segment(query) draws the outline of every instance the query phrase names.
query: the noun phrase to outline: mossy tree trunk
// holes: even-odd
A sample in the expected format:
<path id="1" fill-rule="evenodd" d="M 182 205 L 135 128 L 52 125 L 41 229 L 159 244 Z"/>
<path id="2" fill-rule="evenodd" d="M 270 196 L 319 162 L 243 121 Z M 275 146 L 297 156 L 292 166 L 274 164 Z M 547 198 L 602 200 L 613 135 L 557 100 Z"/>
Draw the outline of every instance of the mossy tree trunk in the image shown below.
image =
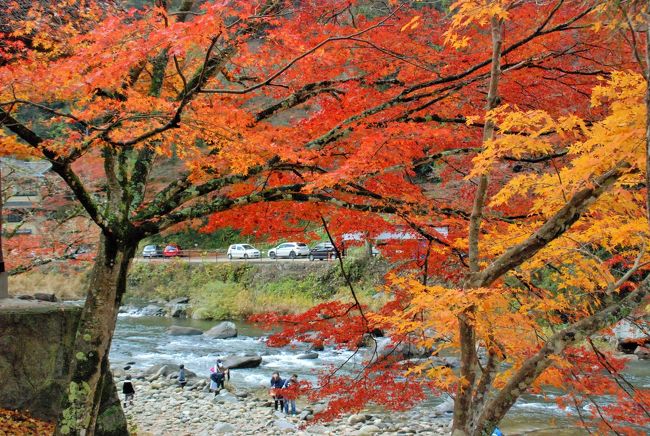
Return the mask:
<path id="1" fill-rule="evenodd" d="M 95 434 L 95 427 L 101 401 L 104 374 L 109 374 L 108 354 L 115 326 L 118 311 L 126 286 L 126 275 L 131 261 L 134 257 L 138 242 L 138 238 L 117 238 L 103 233 L 100 239 L 100 246 L 92 273 L 85 303 L 81 316 L 75 342 L 75 352 L 71 366 L 71 379 L 68 390 L 57 425 L 57 434 L 88 435 Z"/>

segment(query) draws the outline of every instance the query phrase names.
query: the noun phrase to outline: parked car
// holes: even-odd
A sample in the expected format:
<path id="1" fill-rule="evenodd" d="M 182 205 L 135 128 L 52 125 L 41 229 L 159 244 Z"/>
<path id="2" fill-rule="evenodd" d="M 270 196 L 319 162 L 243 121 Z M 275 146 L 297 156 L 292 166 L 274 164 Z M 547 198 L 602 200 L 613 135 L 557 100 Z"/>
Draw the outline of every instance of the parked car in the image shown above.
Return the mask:
<path id="1" fill-rule="evenodd" d="M 310 251 L 309 258 L 311 262 L 316 259 L 323 260 L 337 257 L 336 256 L 336 251 L 334 246 L 329 242 L 322 242 L 313 247 Z"/>
<path id="2" fill-rule="evenodd" d="M 142 257 L 147 258 L 162 257 L 163 255 L 163 250 L 160 246 L 156 245 L 149 245 L 145 246 L 142 252 Z"/>
<path id="3" fill-rule="evenodd" d="M 163 256 L 166 257 L 177 257 L 182 256 L 182 252 L 181 248 L 177 245 L 173 244 L 168 244 L 163 251 Z"/>
<path id="4" fill-rule="evenodd" d="M 268 250 L 268 256 L 273 259 L 278 258 L 285 257 L 293 259 L 297 257 L 309 256 L 310 252 L 308 247 L 305 243 L 290 242 L 286 243 L 283 243 L 272 249 Z"/>
<path id="5" fill-rule="evenodd" d="M 234 244 L 230 245 L 227 251 L 227 256 L 229 259 L 238 258 L 248 259 L 251 258 L 260 258 L 260 251 L 251 245 L 249 244 Z"/>

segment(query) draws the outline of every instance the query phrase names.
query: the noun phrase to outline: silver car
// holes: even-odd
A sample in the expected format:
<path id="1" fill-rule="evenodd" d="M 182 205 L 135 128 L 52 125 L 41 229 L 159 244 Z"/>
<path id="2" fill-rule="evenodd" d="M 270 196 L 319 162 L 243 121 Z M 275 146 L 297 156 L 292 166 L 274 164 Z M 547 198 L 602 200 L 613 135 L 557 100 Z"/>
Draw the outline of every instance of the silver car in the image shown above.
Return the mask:
<path id="1" fill-rule="evenodd" d="M 272 249 L 268 250 L 268 256 L 273 259 L 278 258 L 289 258 L 294 259 L 297 257 L 306 257 L 310 255 L 310 250 L 308 246 L 304 243 L 292 242 L 283 243 Z"/>
<path id="2" fill-rule="evenodd" d="M 162 257 L 163 255 L 163 251 L 161 247 L 157 245 L 149 245 L 145 246 L 142 253 L 142 257 L 147 258 Z"/>

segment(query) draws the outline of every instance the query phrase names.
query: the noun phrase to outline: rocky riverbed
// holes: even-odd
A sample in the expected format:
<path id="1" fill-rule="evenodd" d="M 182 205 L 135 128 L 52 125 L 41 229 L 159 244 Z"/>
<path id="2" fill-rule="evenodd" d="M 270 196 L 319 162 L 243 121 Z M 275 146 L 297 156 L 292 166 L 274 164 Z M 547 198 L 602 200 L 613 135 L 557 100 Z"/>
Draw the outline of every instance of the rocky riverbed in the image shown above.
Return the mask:
<path id="1" fill-rule="evenodd" d="M 441 409 L 428 415 L 415 411 L 400 413 L 368 412 L 347 416 L 331 422 L 313 423 L 313 414 L 324 408 L 323 404 L 309 404 L 297 401 L 298 415 L 290 416 L 274 411 L 266 389 L 246 390 L 238 388 L 234 382 L 216 396 L 208 391 L 207 381 L 196 377 L 191 377 L 183 390 L 178 387 L 173 374 L 166 376 L 162 374 L 156 377 L 134 379 L 136 393 L 133 405 L 127 405 L 125 411 L 131 430 L 137 430 L 138 436 L 191 435 L 205 436 L 219 434 L 248 435 L 279 435 L 288 433 L 308 435 L 362 435 L 407 434 L 449 435 L 450 415 Z M 116 377 L 116 383 L 120 389 L 123 377 Z"/>

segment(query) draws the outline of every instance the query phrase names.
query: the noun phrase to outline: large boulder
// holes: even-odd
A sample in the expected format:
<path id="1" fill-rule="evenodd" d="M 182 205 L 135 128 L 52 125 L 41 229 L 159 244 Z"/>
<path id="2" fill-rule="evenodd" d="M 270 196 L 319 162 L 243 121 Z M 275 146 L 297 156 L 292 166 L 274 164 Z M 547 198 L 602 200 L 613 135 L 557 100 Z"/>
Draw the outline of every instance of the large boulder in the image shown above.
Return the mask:
<path id="1" fill-rule="evenodd" d="M 364 360 L 368 363 L 374 363 L 379 360 L 390 358 L 401 360 L 413 358 L 425 358 L 431 355 L 432 351 L 416 347 L 415 345 L 405 342 L 394 343 L 390 338 L 385 338 L 381 337 L 368 341 L 367 350 L 363 353 Z"/>
<path id="2" fill-rule="evenodd" d="M 204 334 L 202 330 L 190 327 L 178 326 L 173 325 L 165 332 L 170 335 L 177 336 L 200 335 Z"/>
<path id="3" fill-rule="evenodd" d="M 224 359 L 223 364 L 226 368 L 232 369 L 245 368 L 254 368 L 259 367 L 262 361 L 262 357 L 258 355 L 247 355 L 243 356 L 229 356 Z"/>
<path id="4" fill-rule="evenodd" d="M 223 339 L 227 338 L 236 337 L 238 333 L 236 326 L 233 322 L 226 321 L 220 323 L 204 333 L 204 335 L 217 339 Z"/>
<path id="5" fill-rule="evenodd" d="M 151 305 L 146 306 L 139 311 L 138 314 L 142 316 L 164 316 L 165 314 L 165 310 L 161 307 L 157 305 L 153 304 L 149 304 Z"/>
<path id="6" fill-rule="evenodd" d="M 642 346 L 638 346 L 634 352 L 634 353 L 638 358 L 640 360 L 650 360 L 650 348 Z"/>
<path id="7" fill-rule="evenodd" d="M 627 319 L 622 320 L 613 327 L 613 331 L 617 344 L 617 349 L 627 354 L 633 354 L 638 346 L 645 346 L 650 343 L 650 335 L 647 334 L 648 330 L 639 328 L 639 326 L 648 326 L 648 320 L 641 317 L 631 321 Z"/>
<path id="8" fill-rule="evenodd" d="M 176 304 L 171 307 L 169 311 L 169 315 L 174 318 L 186 318 L 188 317 L 188 313 L 189 305 L 187 304 Z"/>
<path id="9" fill-rule="evenodd" d="M 154 381 L 160 378 L 167 378 L 170 376 L 177 376 L 179 371 L 179 365 L 171 363 L 165 363 L 161 364 L 154 365 L 149 368 L 141 375 L 145 378 L 150 382 Z M 185 372 L 186 378 L 192 378 L 196 377 L 196 373 L 186 368 L 185 367 Z"/>
<path id="10" fill-rule="evenodd" d="M 317 359 L 319 356 L 319 354 L 315 352 L 310 352 L 306 353 L 300 354 L 295 357 L 298 359 Z"/>
<path id="11" fill-rule="evenodd" d="M 190 300 L 190 298 L 188 297 L 180 297 L 171 300 L 166 304 L 169 306 L 173 306 L 179 304 L 188 304 Z"/>
<path id="12" fill-rule="evenodd" d="M 320 342 L 315 342 L 310 345 L 310 351 L 314 351 L 315 352 L 320 351 L 324 351 L 324 346 L 323 342 L 318 341 Z"/>
<path id="13" fill-rule="evenodd" d="M 34 297 L 36 300 L 52 302 L 57 302 L 58 300 L 55 294 L 49 293 L 36 293 L 35 292 Z"/>
<path id="14" fill-rule="evenodd" d="M 453 398 L 449 397 L 442 402 L 442 403 L 438 405 L 433 408 L 434 414 L 437 416 L 453 413 L 454 409 L 454 402 Z"/>

